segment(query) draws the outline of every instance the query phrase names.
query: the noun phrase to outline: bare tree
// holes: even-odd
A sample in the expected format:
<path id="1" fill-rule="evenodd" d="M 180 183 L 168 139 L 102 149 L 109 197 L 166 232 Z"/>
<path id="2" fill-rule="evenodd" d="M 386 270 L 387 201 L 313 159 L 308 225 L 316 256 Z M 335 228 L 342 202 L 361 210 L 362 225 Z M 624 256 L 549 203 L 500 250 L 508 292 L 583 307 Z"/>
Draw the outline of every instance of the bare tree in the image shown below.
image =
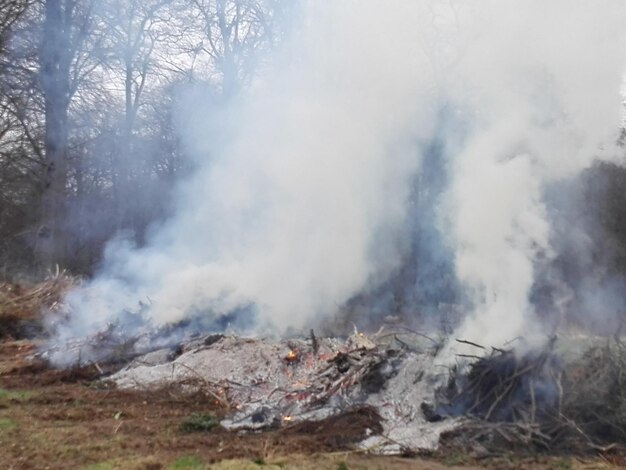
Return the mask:
<path id="1" fill-rule="evenodd" d="M 97 259 L 106 240 L 116 231 L 129 228 L 136 232 L 138 243 L 150 222 L 163 215 L 168 192 L 187 164 L 173 125 L 177 89 L 191 80 L 207 82 L 227 99 L 250 82 L 262 53 L 273 46 L 281 32 L 275 23 L 283 5 L 297 0 L 0 0 L 0 213 L 0 265 L 8 263 L 7 255 L 47 269 L 59 264 L 84 271 Z M 20 245 L 19 257 L 13 247 Z"/>
<path id="2" fill-rule="evenodd" d="M 223 95 L 228 98 L 249 82 L 256 68 L 259 59 L 263 51 L 273 46 L 281 33 L 274 20 L 285 7 L 284 2 L 273 0 L 190 0 L 197 17 L 196 21 L 200 29 L 201 41 L 198 50 L 209 56 L 209 68 L 219 76 Z"/>
<path id="3" fill-rule="evenodd" d="M 4 51 L 6 43 L 7 43 L 14 26 L 25 12 L 29 8 L 33 2 L 33 0 L 0 0 L 0 54 Z"/>
<path id="4" fill-rule="evenodd" d="M 138 170 L 134 168 L 133 161 L 138 150 L 136 146 L 137 120 L 142 107 L 146 102 L 146 94 L 153 91 L 157 93 L 161 86 L 169 80 L 170 72 L 163 58 L 166 54 L 169 60 L 178 53 L 176 46 L 182 34 L 175 13 L 177 3 L 173 0 L 110 0 L 102 3 L 98 9 L 105 39 L 101 53 L 105 57 L 104 66 L 111 74 L 110 79 L 113 84 L 119 79 L 122 83 L 124 116 L 118 144 L 116 167 L 118 171 L 113 182 L 117 201 L 117 229 L 125 227 L 135 228 L 129 201 L 129 195 L 134 174 Z"/>

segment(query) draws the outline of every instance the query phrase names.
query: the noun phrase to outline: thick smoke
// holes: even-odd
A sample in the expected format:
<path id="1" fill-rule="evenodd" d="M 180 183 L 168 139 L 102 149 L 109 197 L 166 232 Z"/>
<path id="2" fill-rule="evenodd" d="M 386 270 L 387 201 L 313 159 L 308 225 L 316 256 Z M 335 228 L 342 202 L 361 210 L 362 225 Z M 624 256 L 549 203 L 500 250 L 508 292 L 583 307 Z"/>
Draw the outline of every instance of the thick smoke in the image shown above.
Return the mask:
<path id="1" fill-rule="evenodd" d="M 622 116 L 620 89 L 623 74 L 624 36 L 618 23 L 624 19 L 625 8 L 617 2 L 558 2 L 525 2 L 523 6 L 509 2 L 494 2 L 489 12 L 489 20 L 480 25 L 459 66 L 464 85 L 461 96 L 470 97 L 474 129 L 454 161 L 447 208 L 456 255 L 456 274 L 474 297 L 474 310 L 459 331 L 460 336 L 496 345 L 536 328 L 535 313 L 529 299 L 535 276 L 535 262 L 553 256 L 550 225 L 542 196 L 545 184 L 577 174 L 598 158 L 616 158 L 618 151 L 615 147 Z"/>
<path id="2" fill-rule="evenodd" d="M 620 1 L 410 1 L 337 0 L 305 3 L 285 44 L 273 53 L 251 89 L 219 108 L 199 90 L 189 90 L 181 101 L 181 134 L 198 165 L 194 176 L 177 190 L 177 214 L 165 224 L 154 228 L 146 246 L 138 249 L 119 238 L 109 244 L 100 274 L 87 286 L 67 297 L 74 313 L 71 322 L 59 330 L 62 337 L 90 334 L 125 312 L 141 310 L 156 325 L 197 317 L 256 331 L 304 327 L 319 317 L 333 313 L 353 297 L 379 287 L 419 250 L 413 249 L 415 236 L 428 237 L 435 253 L 423 253 L 423 259 L 449 260 L 471 311 L 457 335 L 495 345 L 532 330 L 535 316 L 530 300 L 537 261 L 552 258 L 551 230 L 543 197 L 545 184 L 577 174 L 598 158 L 616 158 L 615 143 L 622 116 L 620 91 L 623 69 L 626 4 Z M 438 273 L 416 258 L 418 269 L 433 276 L 416 276 L 415 299 L 439 286 Z M 438 167 L 435 196 L 422 197 L 429 207 L 415 213 L 414 183 L 429 188 L 433 165 Z"/>
<path id="3" fill-rule="evenodd" d="M 178 194 L 178 215 L 155 231 L 148 246 L 137 250 L 121 239 L 108 245 L 103 272 L 86 288 L 68 297 L 78 316 L 70 328 L 83 334 L 99 328 L 123 310 L 136 311 L 138 300 L 150 305 L 149 317 L 158 325 L 196 315 L 215 318 L 243 308 L 256 320 L 246 326 L 257 328 L 272 327 L 276 331 L 302 326 L 317 316 L 330 313 L 370 283 L 378 282 L 399 263 L 407 241 L 403 233 L 410 180 L 419 165 L 418 141 L 429 139 L 433 81 L 427 57 L 415 48 L 420 41 L 420 8 L 399 4 L 384 8 L 384 15 L 373 3 L 343 2 L 322 5 L 312 2 L 299 16 L 303 20 L 290 40 L 277 52 L 250 91 L 216 113 L 213 103 L 192 90 L 185 101 L 182 135 L 199 164 L 195 176 L 183 184 Z"/>

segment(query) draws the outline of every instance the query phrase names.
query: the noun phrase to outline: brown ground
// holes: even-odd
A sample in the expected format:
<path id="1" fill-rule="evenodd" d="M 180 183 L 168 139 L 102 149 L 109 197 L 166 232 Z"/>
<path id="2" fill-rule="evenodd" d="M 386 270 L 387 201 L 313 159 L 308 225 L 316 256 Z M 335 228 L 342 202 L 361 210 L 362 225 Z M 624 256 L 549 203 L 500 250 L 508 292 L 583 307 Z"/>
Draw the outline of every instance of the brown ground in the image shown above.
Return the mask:
<path id="1" fill-rule="evenodd" d="M 621 468 L 604 459 L 588 463 L 562 458 L 522 459 L 503 456 L 479 463 L 468 456 L 452 453 L 431 459 L 370 456 L 353 450 L 353 444 L 363 439 L 366 427 L 375 430 L 378 426 L 378 418 L 372 410 L 361 409 L 318 423 L 302 423 L 265 433 L 236 434 L 220 429 L 185 434 L 180 427 L 193 413 L 210 413 L 220 417 L 225 411 L 210 397 L 199 393 L 191 395 L 172 390 L 137 392 L 117 390 L 98 379 L 100 372 L 93 366 L 66 371 L 51 370 L 42 363 L 28 360 L 34 349 L 33 342 L 6 340 L 0 343 L 0 469 L 64 469 L 85 468 L 95 470 L 122 469 L 257 469 L 262 468 L 323 469 L 415 469 L 474 468 L 531 469 Z"/>

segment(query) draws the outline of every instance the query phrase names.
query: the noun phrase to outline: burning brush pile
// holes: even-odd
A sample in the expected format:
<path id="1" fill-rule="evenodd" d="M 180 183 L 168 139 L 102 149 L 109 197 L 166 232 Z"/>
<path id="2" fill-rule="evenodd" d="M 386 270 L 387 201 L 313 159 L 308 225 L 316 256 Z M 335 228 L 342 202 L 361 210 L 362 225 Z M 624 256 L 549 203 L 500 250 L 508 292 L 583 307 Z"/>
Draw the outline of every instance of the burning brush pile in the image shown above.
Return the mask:
<path id="1" fill-rule="evenodd" d="M 361 411 L 375 417 L 378 424 L 365 430 L 361 448 L 378 453 L 400 453 L 451 447 L 471 453 L 488 454 L 511 450 L 557 452 L 594 452 L 623 451 L 626 443 L 626 346 L 617 338 L 612 340 L 552 338 L 543 347 L 499 349 L 461 340 L 455 340 L 476 353 L 444 357 L 444 343 L 398 326 L 393 330 L 382 330 L 370 336 L 356 331 L 347 338 L 318 338 L 312 330 L 309 335 L 291 339 L 249 338 L 223 334 L 197 335 L 175 343 L 151 342 L 147 333 L 136 339 L 117 336 L 114 327 L 82 344 L 90 354 L 81 355 L 80 347 L 73 354 L 82 365 L 91 360 L 98 370 L 102 370 L 95 360 L 127 364 L 108 379 L 120 388 L 133 389 L 175 388 L 182 391 L 201 392 L 228 412 L 220 425 L 235 432 L 257 432 L 327 419 Z M 60 351 L 51 349 L 40 354 L 44 358 Z M 107 354 L 93 354 L 101 346 Z"/>
<path id="2" fill-rule="evenodd" d="M 251 339 L 232 336 L 212 335 L 188 342 L 175 350 L 163 349 L 139 357 L 110 378 L 121 388 L 181 387 L 191 390 L 204 389 L 218 403 L 230 410 L 228 417 L 221 423 L 225 428 L 242 432 L 257 432 L 307 421 L 317 421 L 359 410 L 379 415 L 381 426 L 366 430 L 367 439 L 361 444 L 364 448 L 381 452 L 401 452 L 411 449 L 434 449 L 440 433 L 453 428 L 458 420 L 452 419 L 433 424 L 427 421 L 420 409 L 421 402 L 434 399 L 434 391 L 444 376 L 436 365 L 433 350 L 417 340 L 411 348 L 395 334 L 380 332 L 372 337 L 356 332 L 345 340 L 333 338 L 317 338 L 312 330 L 309 337 L 289 340 Z"/>

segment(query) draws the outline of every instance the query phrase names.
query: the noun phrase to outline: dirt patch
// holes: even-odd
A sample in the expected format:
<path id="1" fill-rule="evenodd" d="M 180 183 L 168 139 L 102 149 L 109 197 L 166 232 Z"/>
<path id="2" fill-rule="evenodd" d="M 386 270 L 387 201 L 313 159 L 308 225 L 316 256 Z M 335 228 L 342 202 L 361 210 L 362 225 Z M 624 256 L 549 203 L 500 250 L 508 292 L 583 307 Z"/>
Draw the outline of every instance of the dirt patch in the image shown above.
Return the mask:
<path id="1" fill-rule="evenodd" d="M 177 395 L 165 390 L 150 393 L 115 390 L 95 390 L 75 384 L 44 387 L 27 399 L 12 401 L 8 407 L 0 410 L 0 417 L 12 426 L 0 431 L 3 443 L 0 449 L 0 462 L 11 462 L 12 468 L 76 468 L 109 460 L 113 454 L 119 460 L 133 461 L 148 456 L 156 456 L 160 462 L 174 461 L 182 454 L 192 453 L 208 464 L 227 459 L 246 459 L 250 461 L 293 453 L 310 455 L 322 452 L 333 452 L 352 449 L 351 445 L 361 439 L 367 432 L 363 425 L 378 426 L 376 419 L 368 410 L 356 410 L 340 417 L 309 425 L 301 423 L 293 427 L 262 433 L 236 433 L 218 429 L 208 432 L 185 433 L 180 430 L 181 424 L 193 413 L 224 413 L 210 399 L 199 394 L 189 395 Z"/>
<path id="2" fill-rule="evenodd" d="M 32 363 L 20 366 L 8 371 L 5 376 L 6 383 L 13 387 L 38 387 L 54 385 L 62 383 L 82 383 L 91 382 L 107 376 L 111 371 L 111 367 L 99 368 L 94 365 L 83 366 L 57 370 L 58 369 L 51 369 L 44 361 L 33 361 Z"/>

